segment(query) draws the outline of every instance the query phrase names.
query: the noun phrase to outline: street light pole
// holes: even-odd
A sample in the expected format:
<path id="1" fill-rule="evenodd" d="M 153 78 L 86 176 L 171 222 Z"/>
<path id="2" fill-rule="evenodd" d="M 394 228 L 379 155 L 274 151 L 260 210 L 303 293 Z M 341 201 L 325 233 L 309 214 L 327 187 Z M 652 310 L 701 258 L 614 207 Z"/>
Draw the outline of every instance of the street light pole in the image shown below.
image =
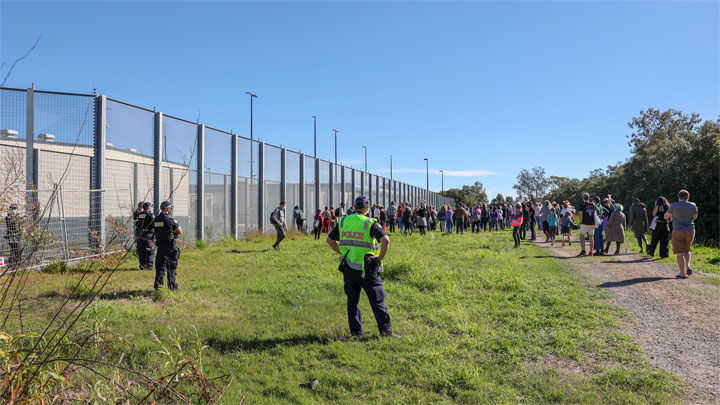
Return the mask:
<path id="1" fill-rule="evenodd" d="M 366 146 L 362 146 L 362 149 L 363 147 L 365 153 L 365 157 L 364 161 L 365 169 L 364 171 L 367 173 L 367 148 Z"/>
<path id="2" fill-rule="evenodd" d="M 439 170 L 439 171 L 441 174 L 441 194 L 444 194 L 444 172 L 443 170 Z"/>
<path id="3" fill-rule="evenodd" d="M 333 133 L 334 131 L 335 141 L 335 163 L 337 166 L 337 134 L 339 131 L 340 130 L 332 129 Z"/>
<path id="4" fill-rule="evenodd" d="M 424 159 L 426 162 L 426 192 L 429 196 L 429 162 L 428 158 L 424 158 Z"/>
<path id="5" fill-rule="evenodd" d="M 390 155 L 390 172 L 391 180 L 393 180 L 393 166 L 392 155 Z"/>
<path id="6" fill-rule="evenodd" d="M 314 121 L 314 158 L 318 157 L 317 156 L 317 143 L 316 124 L 316 118 L 317 118 L 314 114 L 312 117 Z"/>
<path id="7" fill-rule="evenodd" d="M 253 99 L 258 97 L 258 96 L 248 91 L 244 92 L 250 96 L 250 138 L 251 142 L 250 147 L 250 183 L 253 179 Z"/>

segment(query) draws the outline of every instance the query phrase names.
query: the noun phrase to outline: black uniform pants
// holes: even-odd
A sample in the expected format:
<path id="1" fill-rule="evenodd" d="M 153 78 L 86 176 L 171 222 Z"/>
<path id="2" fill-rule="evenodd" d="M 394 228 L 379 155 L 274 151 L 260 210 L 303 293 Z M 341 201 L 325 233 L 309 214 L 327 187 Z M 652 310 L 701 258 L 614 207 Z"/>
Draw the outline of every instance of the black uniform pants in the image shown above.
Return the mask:
<path id="1" fill-rule="evenodd" d="M 529 225 L 531 233 L 531 240 L 533 240 L 533 242 L 536 238 L 536 220 L 534 216 L 531 216 L 530 219 Z"/>
<path id="2" fill-rule="evenodd" d="M 172 290 L 177 290 L 178 288 L 176 281 L 176 273 L 178 262 L 177 260 L 172 260 L 170 256 L 171 248 L 170 244 L 158 244 L 157 249 L 157 257 L 155 263 L 156 272 L 154 286 L 156 290 L 165 283 L 163 282 L 166 272 L 167 274 L 168 284 L 168 288 Z"/>
<path id="3" fill-rule="evenodd" d="M 660 258 L 668 257 L 668 241 L 670 234 L 667 223 L 665 222 L 657 222 L 656 227 L 652 232 L 651 244 L 647 248 L 647 253 L 652 257 L 659 242 L 660 247 L 659 254 Z"/>
<path id="4" fill-rule="evenodd" d="M 155 245 L 152 239 L 143 237 L 138 237 L 137 242 L 137 252 L 139 261 L 139 265 L 141 269 L 148 269 L 148 270 L 153 268 L 153 264 L 155 252 Z"/>
<path id="5" fill-rule="evenodd" d="M 347 308 L 349 327 L 352 335 L 359 335 L 363 334 L 361 310 L 358 306 L 361 293 L 361 289 L 365 291 L 376 320 L 380 333 L 391 333 L 392 329 L 390 317 L 384 302 L 385 294 L 381 280 L 379 276 L 366 278 L 362 278 L 362 272 L 357 270 L 348 269 L 344 274 L 344 290 L 347 296 Z"/>
<path id="6" fill-rule="evenodd" d="M 389 231 L 390 232 L 394 233 L 395 231 L 395 218 L 392 218 L 392 217 L 388 219 Z"/>

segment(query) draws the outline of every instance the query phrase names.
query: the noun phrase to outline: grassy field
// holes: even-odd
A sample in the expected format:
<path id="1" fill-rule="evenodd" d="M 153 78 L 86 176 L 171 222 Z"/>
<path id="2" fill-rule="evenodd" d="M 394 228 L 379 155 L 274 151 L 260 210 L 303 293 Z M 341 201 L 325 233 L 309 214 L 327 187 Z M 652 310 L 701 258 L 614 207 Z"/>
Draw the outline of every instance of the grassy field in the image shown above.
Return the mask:
<path id="1" fill-rule="evenodd" d="M 458 236 L 393 236 L 383 275 L 389 309 L 398 338 L 380 338 L 365 295 L 361 300 L 367 338 L 349 340 L 341 273 L 337 272 L 335 255 L 324 242 L 303 236 L 290 236 L 279 253 L 268 249 L 273 241 L 260 236 L 246 242 L 225 241 L 209 247 L 184 250 L 178 274 L 179 292 L 152 293 L 153 272 L 136 270 L 135 262 L 124 265 L 91 308 L 85 321 L 89 325 L 102 325 L 125 336 L 134 343 L 135 356 L 124 361 L 136 369 L 150 369 L 172 357 L 174 343 L 199 359 L 207 375 L 233 374 L 234 380 L 222 402 L 235 404 L 245 395 L 247 403 L 498 403 L 671 403 L 683 400 L 678 378 L 653 368 L 642 359 L 635 345 L 614 327 L 621 312 L 609 305 L 606 295 L 591 286 L 562 260 L 545 257 L 542 250 L 528 243 L 513 251 L 509 232 Z M 43 299 L 30 302 L 24 316 L 25 329 L 42 326 L 52 310 L 81 275 L 69 272 L 62 274 L 32 274 L 25 292 Z M 298 386 L 317 378 L 320 384 L 313 389 Z"/>

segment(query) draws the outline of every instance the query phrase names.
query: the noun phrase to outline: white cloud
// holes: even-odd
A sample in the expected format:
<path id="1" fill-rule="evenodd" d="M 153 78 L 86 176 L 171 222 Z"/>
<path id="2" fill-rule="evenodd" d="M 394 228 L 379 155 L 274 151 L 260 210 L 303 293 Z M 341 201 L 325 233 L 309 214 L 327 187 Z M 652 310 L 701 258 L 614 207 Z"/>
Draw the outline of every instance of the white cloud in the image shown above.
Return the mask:
<path id="1" fill-rule="evenodd" d="M 471 177 L 484 176 L 497 175 L 502 173 L 498 173 L 486 170 L 444 170 L 444 175 L 454 177 Z M 404 169 L 393 169 L 393 173 L 426 173 L 426 169 Z M 440 174 L 440 170 L 430 170 L 430 173 L 436 174 Z M 379 169 L 378 172 L 384 172 L 388 173 L 391 171 L 388 169 Z"/>

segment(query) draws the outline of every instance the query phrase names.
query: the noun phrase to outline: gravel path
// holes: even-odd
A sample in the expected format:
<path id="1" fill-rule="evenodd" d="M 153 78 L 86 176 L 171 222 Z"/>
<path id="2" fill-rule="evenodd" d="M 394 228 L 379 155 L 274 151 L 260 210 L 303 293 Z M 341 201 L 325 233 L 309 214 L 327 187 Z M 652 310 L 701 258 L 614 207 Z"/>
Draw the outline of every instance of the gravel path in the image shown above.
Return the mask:
<path id="1" fill-rule="evenodd" d="M 691 385 L 689 403 L 720 403 L 720 286 L 708 282 L 709 275 L 693 274 L 689 279 L 676 279 L 677 268 L 631 253 L 614 256 L 575 258 L 566 261 L 583 270 L 598 282 L 597 286 L 610 293 L 615 303 L 626 309 L 633 316 L 622 321 L 624 332 L 634 338 L 635 342 L 645 351 L 650 362 L 685 379 Z M 576 256 L 580 249 L 578 244 L 563 248 L 558 244 L 552 247 L 544 243 L 536 243 L 540 247 L 546 249 L 549 256 L 566 258 Z"/>

